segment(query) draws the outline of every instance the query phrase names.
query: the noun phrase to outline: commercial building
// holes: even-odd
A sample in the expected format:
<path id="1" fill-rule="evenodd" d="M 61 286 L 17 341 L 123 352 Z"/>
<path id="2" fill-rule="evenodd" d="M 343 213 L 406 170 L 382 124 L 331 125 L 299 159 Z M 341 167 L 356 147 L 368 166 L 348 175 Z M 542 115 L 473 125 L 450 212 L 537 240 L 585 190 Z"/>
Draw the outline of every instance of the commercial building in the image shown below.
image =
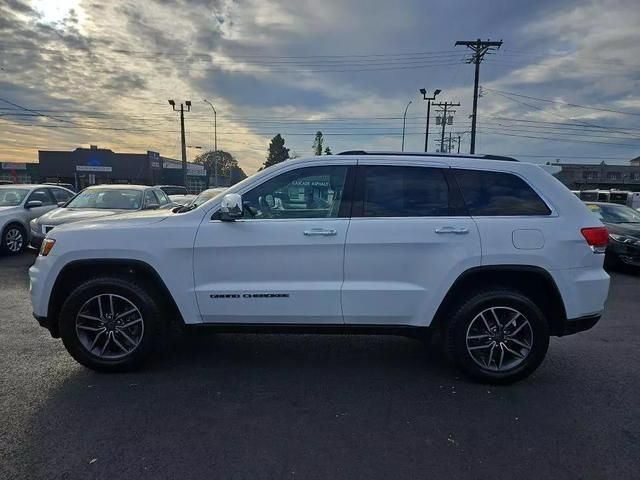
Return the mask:
<path id="1" fill-rule="evenodd" d="M 42 182 L 57 182 L 74 184 L 79 190 L 93 184 L 124 183 L 149 185 L 162 184 L 173 184 L 182 185 L 182 161 L 160 156 L 158 152 L 148 151 L 142 154 L 136 153 L 118 153 L 92 145 L 90 148 L 78 148 L 72 151 L 39 151 L 38 179 Z M 191 193 L 198 193 L 204 189 L 206 184 L 206 173 L 203 165 L 188 163 L 187 168 L 187 187 Z"/>
<path id="2" fill-rule="evenodd" d="M 33 163 L 11 162 L 0 162 L 0 181 L 6 181 L 14 183 L 30 183 L 38 180 L 38 165 Z"/>
<path id="3" fill-rule="evenodd" d="M 630 165 L 610 165 L 603 162 L 599 164 L 578 164 L 554 163 L 553 165 L 561 167 L 561 171 L 555 176 L 563 183 L 572 190 L 600 189 L 614 189 L 636 191 L 640 191 L 640 156 L 630 161 Z"/>

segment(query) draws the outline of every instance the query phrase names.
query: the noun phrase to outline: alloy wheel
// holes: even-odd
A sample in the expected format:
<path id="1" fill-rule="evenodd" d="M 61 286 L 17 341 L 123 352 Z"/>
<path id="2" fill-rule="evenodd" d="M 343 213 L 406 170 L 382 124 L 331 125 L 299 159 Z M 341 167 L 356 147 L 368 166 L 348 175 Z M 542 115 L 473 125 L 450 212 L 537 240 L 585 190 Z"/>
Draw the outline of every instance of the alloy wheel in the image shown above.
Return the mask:
<path id="1" fill-rule="evenodd" d="M 92 354 L 102 359 L 111 360 L 120 359 L 129 355 L 140 345 L 144 334 L 144 322 L 141 312 L 132 301 L 122 296 L 114 294 L 99 294 L 86 301 L 77 314 L 75 323 L 76 333 L 83 347 Z"/>
<path id="2" fill-rule="evenodd" d="M 524 314 L 514 308 L 503 306 L 497 306 L 485 309 L 475 316 L 467 328 L 466 337 L 466 345 L 467 351 L 474 362 L 484 369 L 499 372 L 506 371 L 516 367 L 523 363 L 531 352 L 533 345 L 533 328 Z"/>
<path id="3" fill-rule="evenodd" d="M 24 244 L 24 236 L 22 232 L 19 228 L 10 228 L 5 235 L 5 243 L 7 250 L 13 253 L 20 252 Z"/>

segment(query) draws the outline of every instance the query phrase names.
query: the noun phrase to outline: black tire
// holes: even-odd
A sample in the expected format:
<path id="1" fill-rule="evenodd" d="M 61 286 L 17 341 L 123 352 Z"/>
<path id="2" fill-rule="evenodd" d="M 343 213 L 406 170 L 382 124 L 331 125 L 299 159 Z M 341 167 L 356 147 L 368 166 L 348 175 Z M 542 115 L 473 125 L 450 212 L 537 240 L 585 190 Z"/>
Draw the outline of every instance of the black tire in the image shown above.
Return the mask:
<path id="1" fill-rule="evenodd" d="M 28 244 L 28 239 L 26 231 L 20 224 L 12 223 L 4 228 L 2 232 L 2 237 L 0 240 L 0 251 L 5 254 L 12 255 L 16 255 L 24 251 Z M 21 244 L 18 249 L 14 249 L 12 245 L 16 244 L 9 241 L 16 239 L 12 237 L 17 233 L 21 240 Z"/>
<path id="2" fill-rule="evenodd" d="M 102 372 L 119 372 L 132 370 L 140 366 L 148 357 L 162 336 L 164 323 L 162 303 L 158 300 L 151 287 L 143 284 L 135 283 L 130 277 L 106 276 L 93 279 L 76 287 L 67 298 L 63 304 L 58 318 L 61 337 L 67 350 L 76 361 L 90 369 Z M 81 341 L 76 324 L 76 318 L 87 301 L 100 294 L 105 295 L 115 295 L 123 298 L 130 302 L 139 310 L 142 320 L 143 333 L 137 347 L 130 353 L 120 358 L 104 358 L 90 351 Z"/>
<path id="3" fill-rule="evenodd" d="M 537 369 L 545 357 L 549 343 L 549 328 L 547 320 L 542 312 L 531 299 L 519 291 L 504 287 L 493 287 L 472 293 L 465 299 L 455 311 L 445 326 L 444 336 L 445 350 L 447 354 L 463 372 L 473 379 L 483 383 L 498 384 L 508 384 L 524 379 Z M 481 313 L 492 307 L 505 307 L 504 312 L 513 309 L 519 312 L 529 322 L 531 335 L 531 347 L 523 360 L 514 357 L 514 362 L 521 362 L 513 367 L 500 370 L 488 368 L 475 361 L 467 347 L 467 333 L 473 320 Z M 494 342 L 490 338 L 478 341 Z M 493 362 L 497 366 L 497 359 Z M 522 354 L 522 349 L 517 352 Z M 518 321 L 523 322 L 522 317 Z M 492 361 L 490 357 L 489 367 Z"/>

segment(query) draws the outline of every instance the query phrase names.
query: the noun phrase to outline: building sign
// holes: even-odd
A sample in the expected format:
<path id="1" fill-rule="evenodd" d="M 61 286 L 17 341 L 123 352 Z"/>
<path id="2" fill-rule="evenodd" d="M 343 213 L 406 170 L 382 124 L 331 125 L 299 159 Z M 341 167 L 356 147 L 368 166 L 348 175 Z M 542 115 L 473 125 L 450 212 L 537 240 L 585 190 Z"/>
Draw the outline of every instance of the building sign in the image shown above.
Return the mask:
<path id="1" fill-rule="evenodd" d="M 2 169 L 5 170 L 26 170 L 26 163 L 12 162 L 2 162 Z"/>
<path id="2" fill-rule="evenodd" d="M 188 163 L 187 166 L 187 174 L 194 176 L 206 176 L 206 171 L 203 165 Z M 178 161 L 170 161 L 166 159 L 162 163 L 162 168 L 167 169 L 182 169 L 182 163 Z"/>
<path id="3" fill-rule="evenodd" d="M 112 167 L 110 166 L 103 166 L 83 165 L 77 165 L 76 167 L 76 171 L 79 172 L 112 172 Z"/>

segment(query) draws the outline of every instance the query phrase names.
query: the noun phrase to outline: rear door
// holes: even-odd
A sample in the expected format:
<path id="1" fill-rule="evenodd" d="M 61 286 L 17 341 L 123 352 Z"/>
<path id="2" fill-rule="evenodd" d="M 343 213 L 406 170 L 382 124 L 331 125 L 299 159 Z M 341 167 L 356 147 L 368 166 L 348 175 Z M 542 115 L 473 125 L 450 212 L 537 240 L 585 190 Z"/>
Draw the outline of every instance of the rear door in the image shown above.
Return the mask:
<path id="1" fill-rule="evenodd" d="M 365 159 L 359 161 L 352 213 L 345 249 L 345 277 L 342 292 L 342 306 L 346 324 L 405 325 L 428 326 L 449 287 L 464 270 L 480 264 L 481 256 L 479 236 L 476 225 L 465 211 L 459 191 L 445 164 L 432 164 Z"/>

